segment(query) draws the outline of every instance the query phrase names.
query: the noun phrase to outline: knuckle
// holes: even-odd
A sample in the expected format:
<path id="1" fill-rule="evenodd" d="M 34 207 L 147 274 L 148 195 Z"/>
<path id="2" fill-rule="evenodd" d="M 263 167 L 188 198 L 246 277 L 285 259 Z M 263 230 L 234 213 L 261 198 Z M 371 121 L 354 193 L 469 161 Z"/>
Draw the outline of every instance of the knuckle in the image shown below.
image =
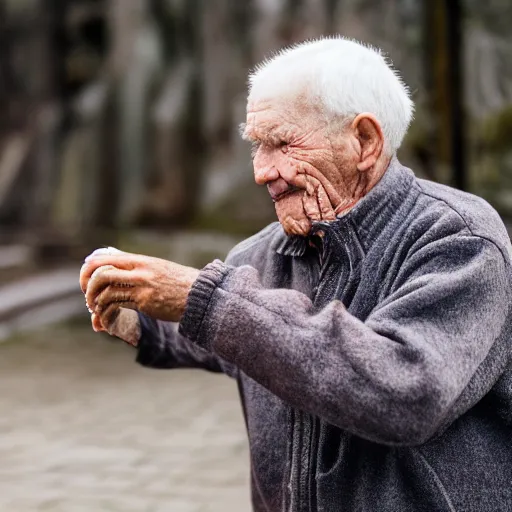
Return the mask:
<path id="1" fill-rule="evenodd" d="M 138 304 L 146 304 L 150 302 L 152 294 L 152 290 L 148 288 L 143 288 L 138 291 L 138 293 L 134 294 L 134 302 Z"/>
<path id="2" fill-rule="evenodd" d="M 110 291 L 108 286 L 107 288 L 97 295 L 95 302 L 97 307 L 103 308 L 108 304 Z"/>
<path id="3" fill-rule="evenodd" d="M 131 302 L 131 297 L 129 293 L 125 292 L 125 293 L 120 294 L 118 303 L 119 302 L 122 303 Z"/>
<path id="4" fill-rule="evenodd" d="M 100 277 L 102 271 L 101 268 L 103 267 L 98 267 L 91 273 L 90 280 L 94 282 Z"/>
<path id="5" fill-rule="evenodd" d="M 114 307 L 113 305 L 110 305 L 104 309 L 100 314 L 102 321 L 107 321 L 108 324 L 108 320 L 112 314 L 112 311 Z"/>

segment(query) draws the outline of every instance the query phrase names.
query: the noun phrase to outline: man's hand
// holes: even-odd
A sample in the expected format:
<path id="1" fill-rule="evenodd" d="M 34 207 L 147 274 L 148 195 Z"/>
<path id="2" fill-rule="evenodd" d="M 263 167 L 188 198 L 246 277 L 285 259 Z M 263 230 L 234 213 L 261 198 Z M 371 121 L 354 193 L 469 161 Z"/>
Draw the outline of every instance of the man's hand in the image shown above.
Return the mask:
<path id="1" fill-rule="evenodd" d="M 121 318 L 118 312 L 124 309 L 137 310 L 157 319 L 169 321 L 179 321 L 184 312 L 189 292 L 200 271 L 187 267 L 162 259 L 118 251 L 114 249 L 100 249 L 90 255 L 81 269 L 80 278 L 80 286 L 86 297 L 87 304 L 93 314 L 92 322 L 95 330 L 105 330 L 110 332 Z M 123 313 L 122 317 L 128 317 Z"/>

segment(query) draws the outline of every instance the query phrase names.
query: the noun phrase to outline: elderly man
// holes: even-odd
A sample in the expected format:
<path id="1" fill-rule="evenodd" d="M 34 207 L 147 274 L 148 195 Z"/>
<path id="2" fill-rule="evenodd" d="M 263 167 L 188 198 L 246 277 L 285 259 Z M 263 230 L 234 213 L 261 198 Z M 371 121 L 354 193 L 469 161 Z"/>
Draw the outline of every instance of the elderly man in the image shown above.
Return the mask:
<path id="1" fill-rule="evenodd" d="M 252 75 L 243 137 L 254 144 L 253 159 L 256 183 L 267 185 L 280 220 L 232 249 L 225 262 L 215 261 L 200 270 L 149 257 L 100 248 L 87 258 L 80 277 L 96 331 L 104 330 L 137 346 L 139 363 L 156 368 L 198 367 L 227 373 L 238 381 L 250 442 L 253 507 L 255 511 L 476 512 L 512 510 L 511 244 L 499 216 L 483 199 L 417 178 L 395 158 L 412 117 L 413 107 L 406 87 L 377 50 L 340 38 L 305 43 L 287 50 L 260 65 Z"/>

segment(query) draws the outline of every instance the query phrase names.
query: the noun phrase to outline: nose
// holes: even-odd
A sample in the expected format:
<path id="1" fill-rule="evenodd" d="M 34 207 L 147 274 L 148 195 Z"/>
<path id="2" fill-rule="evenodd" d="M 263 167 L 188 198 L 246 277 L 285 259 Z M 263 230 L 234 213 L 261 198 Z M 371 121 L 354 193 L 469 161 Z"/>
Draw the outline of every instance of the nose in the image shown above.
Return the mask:
<path id="1" fill-rule="evenodd" d="M 259 185 L 264 185 L 269 182 L 277 180 L 281 176 L 275 167 L 276 166 L 256 166 L 255 164 L 254 169 L 255 182 Z"/>

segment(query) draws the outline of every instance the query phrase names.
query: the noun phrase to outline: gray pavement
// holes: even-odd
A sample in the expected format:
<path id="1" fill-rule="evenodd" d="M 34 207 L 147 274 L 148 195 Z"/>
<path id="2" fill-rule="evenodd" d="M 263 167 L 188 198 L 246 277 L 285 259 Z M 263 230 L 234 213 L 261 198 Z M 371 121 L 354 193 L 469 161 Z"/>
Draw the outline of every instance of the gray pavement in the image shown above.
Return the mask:
<path id="1" fill-rule="evenodd" d="M 246 437 L 235 385 L 227 377 L 186 370 L 162 371 L 145 369 L 133 363 L 134 349 L 103 335 L 97 335 L 84 326 L 49 328 L 0 344 L 0 511 L 19 512 L 45 511 L 58 512 L 241 512 L 250 510 L 248 483 L 248 454 Z"/>

